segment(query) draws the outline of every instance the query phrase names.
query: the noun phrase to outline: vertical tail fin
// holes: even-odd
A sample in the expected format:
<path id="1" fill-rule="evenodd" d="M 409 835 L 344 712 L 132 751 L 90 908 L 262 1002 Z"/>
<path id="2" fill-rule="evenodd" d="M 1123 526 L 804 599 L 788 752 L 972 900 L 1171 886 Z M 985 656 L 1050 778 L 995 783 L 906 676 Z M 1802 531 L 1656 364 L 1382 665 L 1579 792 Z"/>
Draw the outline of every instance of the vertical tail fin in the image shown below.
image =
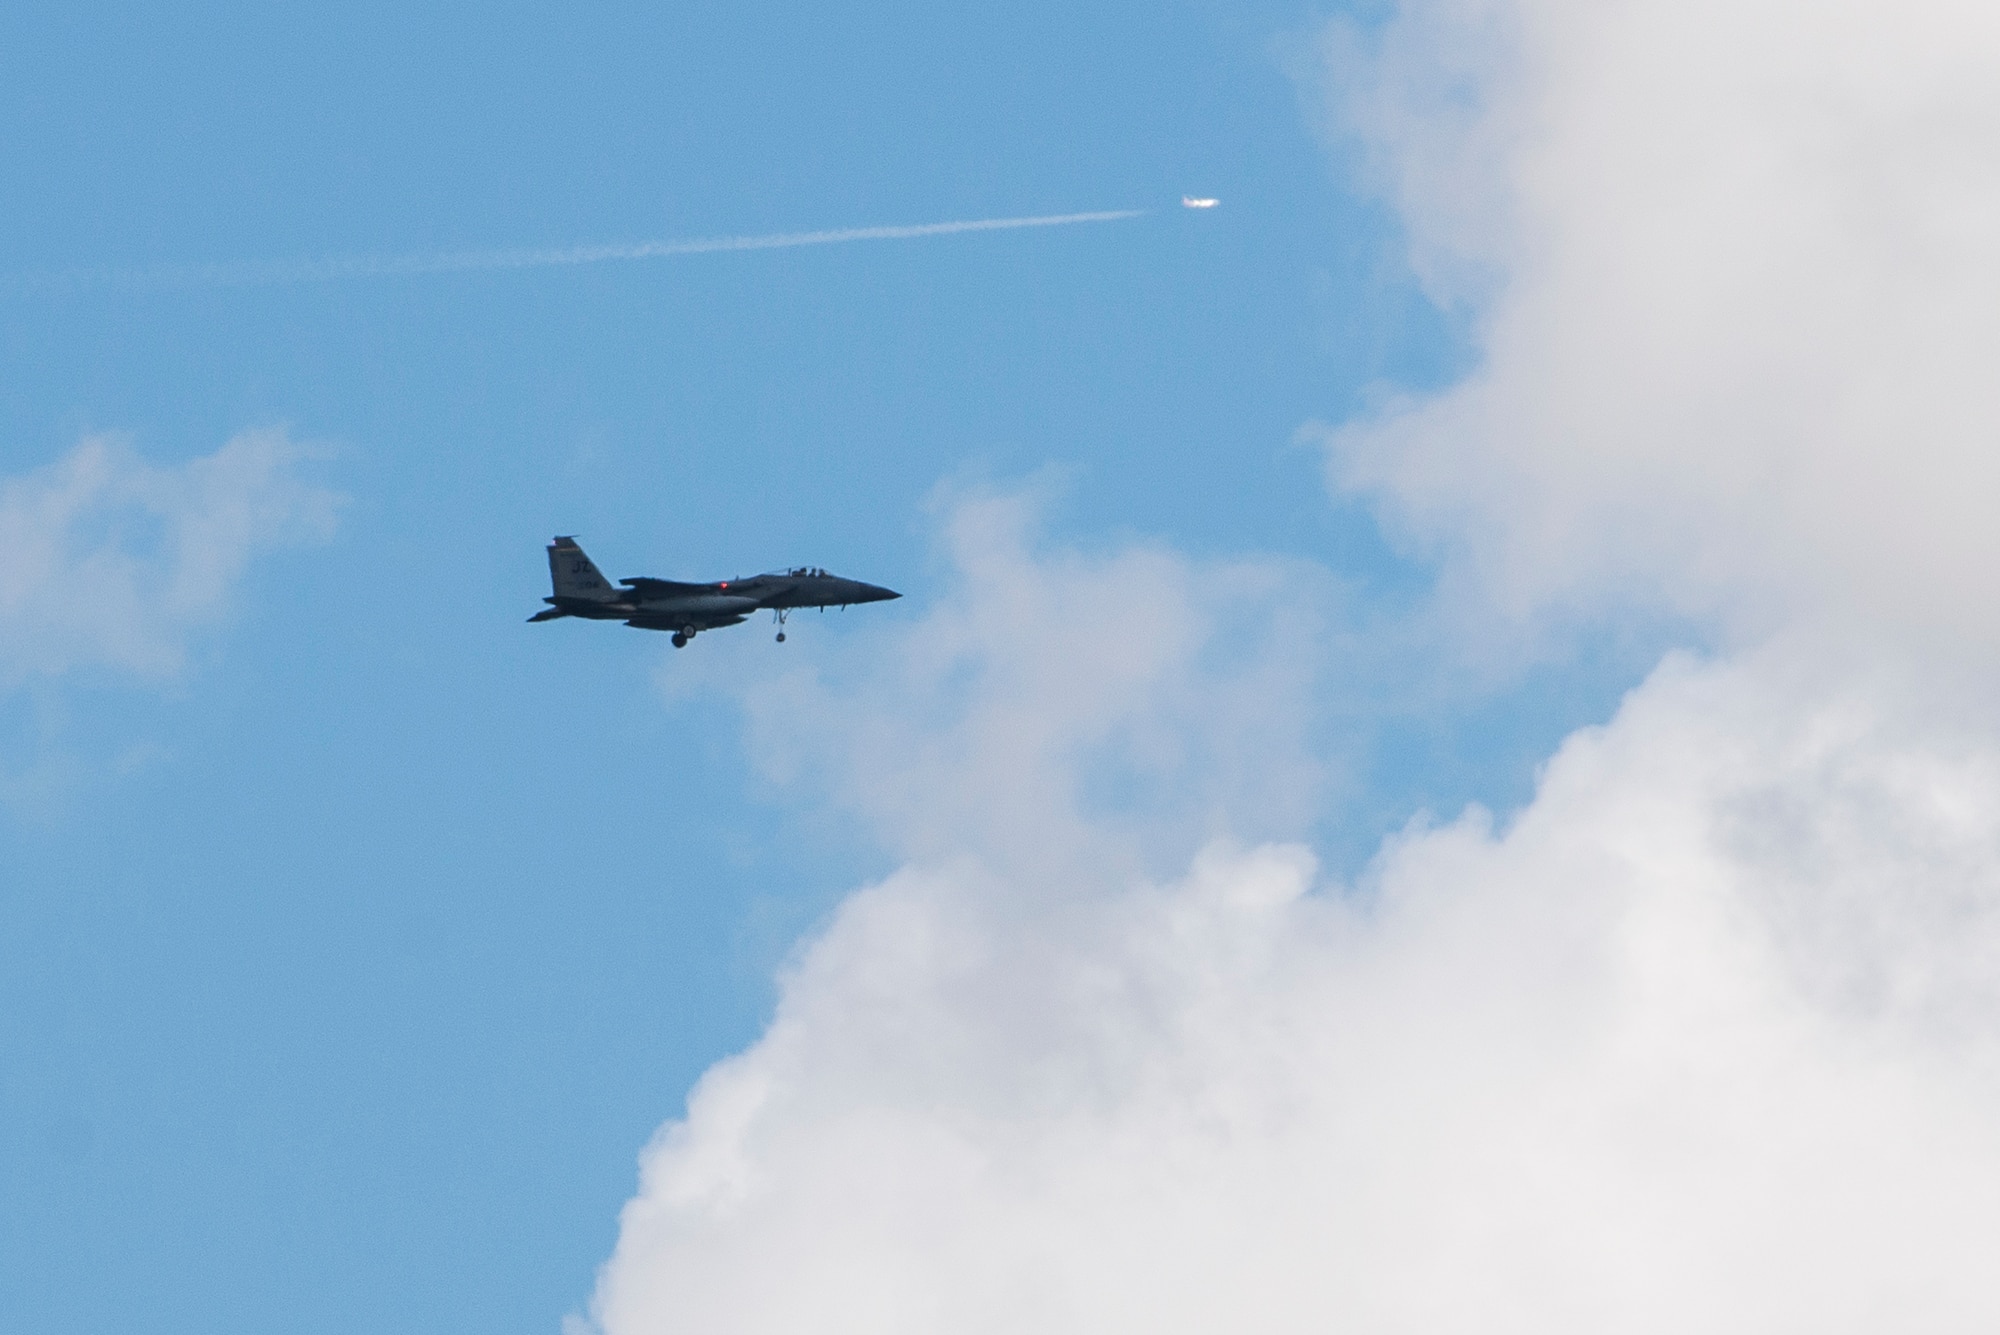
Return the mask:
<path id="1" fill-rule="evenodd" d="M 557 536 L 547 548 L 554 594 L 557 599 L 573 599 L 603 602 L 616 601 L 618 594 L 572 537 Z"/>

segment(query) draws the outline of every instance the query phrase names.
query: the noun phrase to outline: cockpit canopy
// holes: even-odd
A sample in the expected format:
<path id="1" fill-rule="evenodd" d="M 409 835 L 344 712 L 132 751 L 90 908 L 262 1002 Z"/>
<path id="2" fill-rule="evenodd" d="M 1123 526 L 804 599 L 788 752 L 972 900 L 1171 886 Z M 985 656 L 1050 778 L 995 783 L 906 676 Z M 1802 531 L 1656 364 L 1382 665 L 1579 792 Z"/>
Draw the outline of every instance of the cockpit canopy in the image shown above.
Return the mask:
<path id="1" fill-rule="evenodd" d="M 770 576 L 779 577 L 827 577 L 828 573 L 824 568 L 804 567 L 799 567 L 780 571 L 765 572 Z"/>

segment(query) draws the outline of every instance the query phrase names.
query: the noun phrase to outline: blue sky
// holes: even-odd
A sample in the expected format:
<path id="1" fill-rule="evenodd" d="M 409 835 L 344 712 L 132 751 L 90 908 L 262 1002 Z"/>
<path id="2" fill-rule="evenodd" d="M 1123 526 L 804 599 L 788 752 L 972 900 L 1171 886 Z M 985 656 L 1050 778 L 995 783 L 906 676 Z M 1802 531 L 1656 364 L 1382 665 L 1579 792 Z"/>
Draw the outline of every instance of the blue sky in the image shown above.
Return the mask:
<path id="1" fill-rule="evenodd" d="M 0 25 L 0 473 L 27 476 L 103 432 L 162 468 L 210 454 L 244 429 L 278 427 L 311 447 L 299 475 L 344 497 L 332 538 L 256 555 L 180 672 L 152 681 L 102 666 L 28 677 L 0 702 L 0 1327 L 40 1331 L 546 1331 L 585 1299 L 632 1187 L 634 1156 L 704 1068 L 757 1034 L 786 948 L 846 889 L 886 869 L 885 852 L 753 769 L 727 695 L 662 696 L 675 663 L 663 641 L 612 627 L 524 626 L 545 590 L 544 541 L 577 532 L 609 573 L 708 578 L 809 561 L 907 594 L 869 617 L 917 619 L 947 589 L 928 501 L 940 486 L 1051 486 L 1050 533 L 1086 551 L 1149 540 L 1202 559 L 1266 553 L 1323 566 L 1386 616 L 1420 602 L 1427 572 L 1387 547 L 1360 506 L 1330 499 L 1302 425 L 1351 417 L 1378 386 L 1442 384 L 1467 354 L 1403 269 L 1395 227 L 1327 151 L 1285 70 L 1318 14 L 1289 4 L 1124 6 L 1069 2 L 962 12 L 926 5 L 259 8 L 15 6 Z M 1605 715 L 1636 669 L 1617 643 L 1430 712 L 1350 698 L 1328 708 L 1369 722 L 1367 792 L 1316 820 L 1320 843 L 1350 865 L 1418 807 L 1517 803 L 1554 738 Z M 36 275 L 193 263 L 606 243 L 1118 208 L 1152 210 L 1132 222 L 576 267 L 254 286 L 46 285 Z M 1187 190 L 1223 199 L 1207 214 L 1177 207 Z"/>

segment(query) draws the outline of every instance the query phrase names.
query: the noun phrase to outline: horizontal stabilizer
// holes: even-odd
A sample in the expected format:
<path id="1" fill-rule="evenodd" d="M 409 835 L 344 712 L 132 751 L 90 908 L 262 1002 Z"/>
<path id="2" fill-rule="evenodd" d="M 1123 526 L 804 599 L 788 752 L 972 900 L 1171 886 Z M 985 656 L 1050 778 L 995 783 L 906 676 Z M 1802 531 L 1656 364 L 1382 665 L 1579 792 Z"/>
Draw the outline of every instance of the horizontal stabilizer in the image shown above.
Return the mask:
<path id="1" fill-rule="evenodd" d="M 567 611 L 557 607 L 550 607 L 539 612 L 527 619 L 531 623 L 547 621 L 572 615 Z"/>

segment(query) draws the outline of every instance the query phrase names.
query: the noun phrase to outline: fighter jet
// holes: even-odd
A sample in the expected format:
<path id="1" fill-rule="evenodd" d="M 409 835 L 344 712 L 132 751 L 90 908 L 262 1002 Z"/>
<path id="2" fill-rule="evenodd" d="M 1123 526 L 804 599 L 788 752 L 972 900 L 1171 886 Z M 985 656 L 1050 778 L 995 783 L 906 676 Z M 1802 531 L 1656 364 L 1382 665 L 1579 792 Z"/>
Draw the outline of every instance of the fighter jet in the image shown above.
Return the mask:
<path id="1" fill-rule="evenodd" d="M 629 627 L 672 632 L 672 645 L 682 648 L 701 631 L 739 624 L 757 611 L 770 610 L 778 627 L 776 641 L 785 642 L 785 622 L 792 611 L 806 607 L 823 608 L 895 599 L 902 595 L 889 589 L 836 576 L 821 568 L 803 567 L 710 583 L 687 583 L 643 577 L 621 579 L 615 589 L 571 536 L 556 536 L 547 549 L 554 594 L 543 600 L 551 606 L 527 619 L 534 623 L 572 616 L 590 619 L 621 620 Z"/>

